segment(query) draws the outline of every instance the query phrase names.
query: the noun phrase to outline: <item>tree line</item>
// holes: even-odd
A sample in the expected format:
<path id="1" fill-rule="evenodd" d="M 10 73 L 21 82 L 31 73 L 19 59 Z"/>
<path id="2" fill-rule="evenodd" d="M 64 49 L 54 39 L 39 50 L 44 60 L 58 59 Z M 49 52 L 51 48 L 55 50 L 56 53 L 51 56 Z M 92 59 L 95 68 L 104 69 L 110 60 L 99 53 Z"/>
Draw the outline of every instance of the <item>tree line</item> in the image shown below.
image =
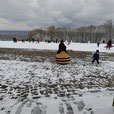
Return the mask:
<path id="1" fill-rule="evenodd" d="M 103 40 L 107 40 L 106 41 L 112 38 L 112 33 L 114 32 L 113 29 L 112 20 L 110 20 L 112 19 L 108 20 L 101 25 L 95 26 L 96 25 L 83 26 L 76 28 L 72 28 L 60 27 L 56 27 L 53 25 L 44 29 L 40 28 L 37 28 L 33 30 L 29 31 L 28 36 L 28 40 L 30 40 L 34 38 L 35 39 L 36 39 L 40 38 L 41 42 L 43 40 L 50 40 L 52 41 L 57 39 L 59 40 L 63 39 L 64 40 L 76 42 L 81 42 L 83 40 L 84 42 L 88 42 L 89 41 L 93 43 L 100 42 Z"/>

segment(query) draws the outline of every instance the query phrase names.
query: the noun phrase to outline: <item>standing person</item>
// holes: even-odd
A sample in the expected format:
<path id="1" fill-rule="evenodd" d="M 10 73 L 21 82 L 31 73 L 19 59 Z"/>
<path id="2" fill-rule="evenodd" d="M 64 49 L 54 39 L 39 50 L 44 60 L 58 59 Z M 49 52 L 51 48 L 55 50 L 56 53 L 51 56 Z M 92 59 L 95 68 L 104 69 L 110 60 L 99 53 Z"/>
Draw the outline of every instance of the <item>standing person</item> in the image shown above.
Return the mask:
<path id="1" fill-rule="evenodd" d="M 62 51 L 64 51 L 68 53 L 66 50 L 66 46 L 64 44 L 63 40 L 61 40 L 59 46 L 59 50 L 58 48 L 57 54 L 58 54 Z"/>
<path id="2" fill-rule="evenodd" d="M 94 52 L 92 63 L 94 63 L 96 60 L 99 65 L 99 50 L 96 50 L 95 54 Z"/>
<path id="3" fill-rule="evenodd" d="M 112 46 L 112 40 L 110 39 L 107 44 L 107 46 L 109 49 L 109 51 Z"/>
<path id="4" fill-rule="evenodd" d="M 104 39 L 102 43 L 105 43 L 105 41 Z"/>
<path id="5" fill-rule="evenodd" d="M 58 39 L 56 39 L 56 43 L 58 43 Z"/>
<path id="6" fill-rule="evenodd" d="M 13 42 L 17 43 L 15 42 L 17 42 L 17 38 L 13 37 Z"/>
<path id="7" fill-rule="evenodd" d="M 99 47 L 100 43 L 98 41 L 97 46 L 98 47 Z"/>
<path id="8" fill-rule="evenodd" d="M 33 37 L 32 40 L 33 44 L 35 40 L 34 39 Z"/>
<path id="9" fill-rule="evenodd" d="M 40 40 L 39 37 L 37 41 L 38 41 L 39 44 Z"/>

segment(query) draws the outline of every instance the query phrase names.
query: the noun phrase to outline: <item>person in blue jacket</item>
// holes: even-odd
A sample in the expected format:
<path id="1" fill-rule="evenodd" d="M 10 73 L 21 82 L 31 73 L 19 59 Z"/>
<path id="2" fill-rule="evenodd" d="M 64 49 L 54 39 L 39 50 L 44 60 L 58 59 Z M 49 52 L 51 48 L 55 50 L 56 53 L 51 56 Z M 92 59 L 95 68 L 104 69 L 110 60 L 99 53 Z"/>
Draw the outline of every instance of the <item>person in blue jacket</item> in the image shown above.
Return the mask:
<path id="1" fill-rule="evenodd" d="M 95 54 L 94 52 L 92 63 L 94 63 L 96 60 L 99 65 L 99 50 L 96 50 Z"/>

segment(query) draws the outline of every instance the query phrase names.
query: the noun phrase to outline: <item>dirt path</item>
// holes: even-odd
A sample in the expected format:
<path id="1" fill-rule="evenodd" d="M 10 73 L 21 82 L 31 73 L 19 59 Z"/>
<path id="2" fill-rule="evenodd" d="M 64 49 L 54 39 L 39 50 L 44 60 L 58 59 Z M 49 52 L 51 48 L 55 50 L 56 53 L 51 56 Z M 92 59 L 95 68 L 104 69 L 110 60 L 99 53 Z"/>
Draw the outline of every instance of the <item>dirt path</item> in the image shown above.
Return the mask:
<path id="1" fill-rule="evenodd" d="M 17 57 L 21 59 L 19 60 L 28 61 L 33 61 L 31 62 L 36 61 L 40 61 L 38 62 L 42 61 L 41 62 L 45 61 L 45 59 L 47 59 L 52 62 L 55 62 L 55 59 L 56 51 L 44 50 L 40 51 L 42 50 L 36 50 L 20 49 L 12 49 L 4 48 L 0 48 L 0 59 L 7 60 L 13 59 L 16 60 L 17 58 Z M 68 52 L 71 57 L 71 58 L 84 59 L 86 60 L 88 57 L 91 58 L 93 53 L 94 52 L 89 52 L 77 51 L 73 51 L 69 50 Z M 100 59 L 103 60 L 114 60 L 114 53 L 100 53 Z M 38 57 L 40 57 L 43 59 L 38 59 Z"/>

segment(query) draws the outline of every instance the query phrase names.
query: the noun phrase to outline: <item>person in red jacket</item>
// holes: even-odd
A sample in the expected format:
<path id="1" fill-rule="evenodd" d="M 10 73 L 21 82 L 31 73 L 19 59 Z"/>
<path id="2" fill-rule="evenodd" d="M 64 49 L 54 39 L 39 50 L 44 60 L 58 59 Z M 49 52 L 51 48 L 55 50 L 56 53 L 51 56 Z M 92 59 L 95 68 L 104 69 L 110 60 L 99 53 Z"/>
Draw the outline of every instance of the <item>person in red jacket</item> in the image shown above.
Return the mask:
<path id="1" fill-rule="evenodd" d="M 39 37 L 37 41 L 38 41 L 39 44 L 40 40 Z"/>
<path id="2" fill-rule="evenodd" d="M 112 46 L 112 40 L 110 39 L 107 44 L 107 48 L 109 48 L 109 51 Z"/>

